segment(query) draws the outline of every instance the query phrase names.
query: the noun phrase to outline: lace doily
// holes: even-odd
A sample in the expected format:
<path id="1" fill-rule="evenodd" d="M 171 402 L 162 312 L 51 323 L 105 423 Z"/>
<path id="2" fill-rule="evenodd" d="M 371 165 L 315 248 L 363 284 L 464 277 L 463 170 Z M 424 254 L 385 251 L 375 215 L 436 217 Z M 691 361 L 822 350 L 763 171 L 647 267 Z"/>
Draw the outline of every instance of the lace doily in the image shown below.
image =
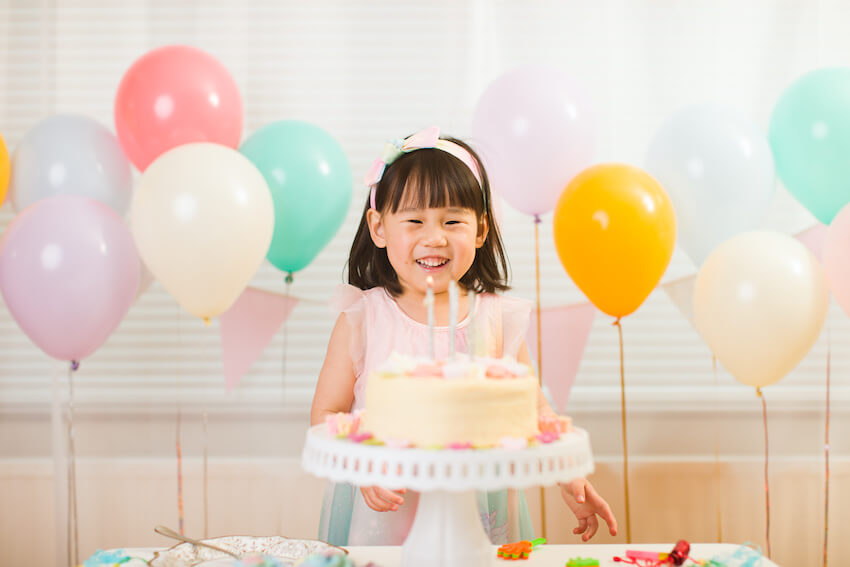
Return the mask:
<path id="1" fill-rule="evenodd" d="M 274 557 L 292 566 L 304 557 L 330 549 L 344 550 L 321 541 L 304 539 L 292 539 L 279 536 L 258 537 L 252 536 L 225 536 L 202 540 L 202 541 L 230 551 L 241 557 L 260 554 Z M 184 567 L 226 565 L 235 561 L 230 556 L 211 549 L 186 543 L 181 543 L 164 551 L 156 552 L 154 558 L 148 563 L 153 567 Z"/>

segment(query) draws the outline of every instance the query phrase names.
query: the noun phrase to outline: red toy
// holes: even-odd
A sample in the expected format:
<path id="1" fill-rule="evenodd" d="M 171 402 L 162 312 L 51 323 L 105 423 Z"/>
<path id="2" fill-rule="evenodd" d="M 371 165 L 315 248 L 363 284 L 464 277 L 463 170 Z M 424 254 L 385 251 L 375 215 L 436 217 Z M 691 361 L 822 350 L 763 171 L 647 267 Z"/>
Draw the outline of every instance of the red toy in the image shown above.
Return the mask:
<path id="1" fill-rule="evenodd" d="M 676 544 L 671 552 L 667 553 L 652 552 L 646 551 L 626 550 L 626 558 L 614 557 L 614 561 L 641 567 L 663 567 L 667 565 L 681 566 L 689 559 L 690 545 L 686 540 L 679 540 Z"/>

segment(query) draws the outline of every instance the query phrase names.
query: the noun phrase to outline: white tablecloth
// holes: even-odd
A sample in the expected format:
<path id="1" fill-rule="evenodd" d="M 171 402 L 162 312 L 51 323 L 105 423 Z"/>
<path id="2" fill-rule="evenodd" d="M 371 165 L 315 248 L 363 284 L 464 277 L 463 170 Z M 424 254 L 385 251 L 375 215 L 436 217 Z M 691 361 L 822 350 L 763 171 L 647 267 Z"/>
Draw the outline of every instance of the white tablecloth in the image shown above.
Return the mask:
<path id="1" fill-rule="evenodd" d="M 493 567 L 507 567 L 511 565 L 520 565 L 524 567 L 563 567 L 569 559 L 577 557 L 589 557 L 598 559 L 601 567 L 623 567 L 623 563 L 613 561 L 614 556 L 624 557 L 626 549 L 668 552 L 672 550 L 673 544 L 606 544 L 562 545 L 544 545 L 534 549 L 528 560 L 518 562 L 508 561 L 498 558 L 496 553 L 497 547 L 493 547 Z M 395 546 L 385 547 L 347 547 L 358 567 L 371 561 L 380 567 L 400 567 L 401 547 Z M 692 544 L 690 556 L 696 559 L 708 559 L 720 555 L 730 555 L 740 546 L 733 544 Z M 128 548 L 124 551 L 131 556 L 148 559 L 153 557 L 154 548 Z M 143 561 L 134 560 L 123 564 L 123 567 L 144 567 Z M 764 558 L 759 567 L 777 567 L 775 563 Z"/>

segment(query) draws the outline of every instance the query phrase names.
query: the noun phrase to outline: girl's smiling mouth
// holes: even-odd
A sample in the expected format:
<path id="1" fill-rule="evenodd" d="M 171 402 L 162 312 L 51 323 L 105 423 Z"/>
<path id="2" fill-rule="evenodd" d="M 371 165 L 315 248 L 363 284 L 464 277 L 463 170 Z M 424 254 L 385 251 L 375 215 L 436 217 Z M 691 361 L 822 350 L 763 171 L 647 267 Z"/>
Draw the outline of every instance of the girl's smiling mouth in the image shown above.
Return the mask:
<path id="1" fill-rule="evenodd" d="M 438 269 L 444 266 L 449 262 L 448 258 L 437 256 L 426 256 L 428 257 L 419 258 L 414 261 L 419 265 L 429 271 Z"/>

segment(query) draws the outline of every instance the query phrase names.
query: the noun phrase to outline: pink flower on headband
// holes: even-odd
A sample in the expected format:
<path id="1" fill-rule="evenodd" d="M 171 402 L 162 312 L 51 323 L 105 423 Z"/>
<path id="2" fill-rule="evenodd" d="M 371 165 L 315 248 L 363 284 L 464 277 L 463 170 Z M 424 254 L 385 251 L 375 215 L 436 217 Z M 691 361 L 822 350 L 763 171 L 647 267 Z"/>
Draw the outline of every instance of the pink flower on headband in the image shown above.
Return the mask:
<path id="1" fill-rule="evenodd" d="M 386 168 L 402 155 L 419 149 L 434 148 L 447 152 L 463 162 L 471 171 L 481 186 L 481 174 L 475 161 L 469 151 L 457 144 L 448 140 L 439 139 L 440 132 L 439 127 L 433 126 L 412 135 L 405 139 L 386 143 L 381 157 L 374 161 L 364 178 L 364 184 L 370 188 L 370 205 L 372 209 L 376 209 L 375 194 L 375 187 L 381 179 Z"/>

